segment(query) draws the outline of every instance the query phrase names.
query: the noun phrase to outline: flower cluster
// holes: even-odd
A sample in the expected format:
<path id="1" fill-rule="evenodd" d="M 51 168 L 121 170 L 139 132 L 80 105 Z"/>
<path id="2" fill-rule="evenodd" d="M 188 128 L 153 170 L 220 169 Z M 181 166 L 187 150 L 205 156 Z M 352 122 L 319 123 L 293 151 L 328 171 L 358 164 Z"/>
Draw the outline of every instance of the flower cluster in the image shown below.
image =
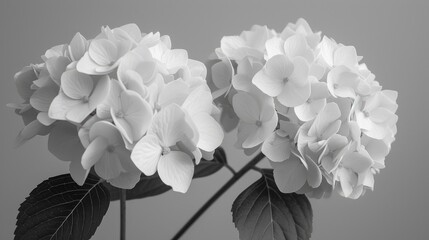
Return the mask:
<path id="1" fill-rule="evenodd" d="M 212 159 L 214 151 L 223 141 L 223 130 L 212 116 L 220 111 L 213 104 L 212 96 L 205 79 L 207 72 L 206 67 L 200 62 L 188 58 L 187 51 L 182 49 L 172 49 L 169 36 L 156 33 L 142 34 L 136 24 L 129 24 L 116 28 L 102 27 L 101 32 L 93 40 L 87 40 L 78 32 L 70 43 L 52 47 L 42 57 L 43 63 L 25 67 L 14 76 L 18 92 L 25 102 L 21 104 L 10 104 L 23 118 L 26 125 L 17 138 L 18 145 L 37 135 L 45 135 L 50 133 L 49 148 L 57 157 L 70 162 L 70 172 L 76 183 L 83 184 L 92 166 L 98 175 L 113 185 L 122 188 L 132 188 L 139 181 L 141 173 L 152 175 L 157 172 L 164 183 L 172 187 L 174 191 L 187 192 L 194 172 L 194 164 L 198 164 L 201 158 Z"/>
<path id="2" fill-rule="evenodd" d="M 264 26 L 253 26 L 250 31 L 244 31 L 238 36 L 226 36 L 222 38 L 220 48 L 216 49 L 210 70 L 216 102 L 222 110 L 221 121 L 225 130 L 230 131 L 238 125 L 237 138 L 237 146 L 249 154 L 260 148 L 272 164 L 276 184 L 282 192 L 292 192 L 305 193 L 314 197 L 328 197 L 334 189 L 344 197 L 357 198 L 374 186 L 374 175 L 385 166 L 384 162 L 396 134 L 397 110 L 397 91 L 383 90 L 371 72 L 364 63 L 360 63 L 362 57 L 358 56 L 354 47 L 341 44 L 312 30 L 304 19 L 299 19 L 295 24 L 289 23 L 280 34 Z"/>

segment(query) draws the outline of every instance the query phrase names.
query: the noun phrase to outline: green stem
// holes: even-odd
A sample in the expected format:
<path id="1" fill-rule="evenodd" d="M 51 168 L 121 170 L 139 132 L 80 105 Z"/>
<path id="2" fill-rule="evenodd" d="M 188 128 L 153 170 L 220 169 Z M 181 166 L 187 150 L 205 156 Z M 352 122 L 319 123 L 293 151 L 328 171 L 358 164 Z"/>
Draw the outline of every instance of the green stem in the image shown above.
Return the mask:
<path id="1" fill-rule="evenodd" d="M 125 189 L 121 189 L 120 200 L 120 240 L 126 240 L 126 191 Z"/>
<path id="2" fill-rule="evenodd" d="M 235 183 L 246 173 L 255 166 L 258 162 L 264 158 L 264 154 L 260 153 L 256 156 L 242 168 L 227 182 L 200 208 L 188 221 L 176 234 L 172 239 L 173 240 L 178 240 L 193 224 L 217 199 L 221 196 Z"/>

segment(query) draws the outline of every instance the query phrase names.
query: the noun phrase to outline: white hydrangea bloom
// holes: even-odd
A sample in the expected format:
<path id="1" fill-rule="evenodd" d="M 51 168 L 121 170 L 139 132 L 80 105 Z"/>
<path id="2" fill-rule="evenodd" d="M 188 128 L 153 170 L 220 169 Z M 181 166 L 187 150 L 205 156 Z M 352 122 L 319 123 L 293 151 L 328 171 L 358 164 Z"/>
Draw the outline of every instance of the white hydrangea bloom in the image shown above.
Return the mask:
<path id="1" fill-rule="evenodd" d="M 19 93 L 24 100 L 23 104 L 10 104 L 23 118 L 26 125 L 17 138 L 17 143 L 21 144 L 36 135 L 49 134 L 52 128 L 55 133 L 49 145 L 49 150 L 61 159 L 70 162 L 70 172 L 76 183 L 83 185 L 90 170 L 94 168 L 96 174 L 114 186 L 127 189 L 133 188 L 140 179 L 140 174 L 153 175 L 157 170 L 162 182 L 173 187 L 173 191 L 186 192 L 190 185 L 193 175 L 194 165 L 199 163 L 202 157 L 208 159 L 213 158 L 213 153 L 223 140 L 223 130 L 213 117 L 218 111 L 206 81 L 207 69 L 203 63 L 188 58 L 187 50 L 172 48 L 170 37 L 154 33 L 143 34 L 136 24 L 129 24 L 116 28 L 103 27 L 100 34 L 88 41 L 78 32 L 69 43 L 56 46 L 48 50 L 42 58 L 44 63 L 27 67 L 15 75 L 15 82 Z M 66 149 L 61 142 L 70 143 Z"/>
<path id="2" fill-rule="evenodd" d="M 222 110 L 221 122 L 225 130 L 230 131 L 238 126 L 236 146 L 243 148 L 245 153 L 252 153 L 260 147 L 273 166 L 275 182 L 281 191 L 305 193 L 312 197 L 329 197 L 333 189 L 347 198 L 357 198 L 374 187 L 374 175 L 385 167 L 385 160 L 395 138 L 397 117 L 397 92 L 383 89 L 358 55 L 355 47 L 341 44 L 319 32 L 314 32 L 304 19 L 298 19 L 297 23 L 288 23 L 281 33 L 259 26 L 243 32 L 238 36 L 226 36 L 222 38 L 220 48 L 215 49 L 216 60 L 211 61 L 211 77 L 215 100 Z"/>

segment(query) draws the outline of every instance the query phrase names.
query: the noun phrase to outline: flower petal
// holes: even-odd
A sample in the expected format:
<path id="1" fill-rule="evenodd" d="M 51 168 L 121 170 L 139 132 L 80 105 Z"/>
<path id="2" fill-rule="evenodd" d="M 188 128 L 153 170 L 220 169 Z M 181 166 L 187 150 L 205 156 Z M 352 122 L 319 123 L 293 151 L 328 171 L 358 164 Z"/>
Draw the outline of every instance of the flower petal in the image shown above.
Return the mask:
<path id="1" fill-rule="evenodd" d="M 333 102 L 331 102 L 326 104 L 322 111 L 318 114 L 308 132 L 310 136 L 322 136 L 325 132 L 328 127 L 341 116 L 341 113 L 339 108 L 337 104 Z"/>
<path id="2" fill-rule="evenodd" d="M 52 124 L 56 121 L 55 119 L 51 119 L 48 114 L 47 112 L 39 112 L 37 116 L 37 120 L 41 123 L 46 126 L 50 126 Z"/>
<path id="3" fill-rule="evenodd" d="M 239 59 L 243 58 L 243 54 L 240 54 L 240 48 L 247 46 L 245 42 L 241 37 L 237 36 L 224 36 L 221 40 L 221 49 L 224 54 L 229 58 L 236 60 L 241 60 Z"/>
<path id="4" fill-rule="evenodd" d="M 34 137 L 39 134 L 41 134 L 49 130 L 50 128 L 47 127 L 42 124 L 36 119 L 25 126 L 19 133 L 15 140 L 15 145 L 16 147 L 20 146 L 30 139 Z"/>
<path id="5" fill-rule="evenodd" d="M 273 114 L 273 117 L 269 120 L 265 122 L 263 122 L 261 126 L 257 126 L 255 123 L 251 124 L 252 125 L 256 126 L 255 130 L 252 131 L 244 142 L 242 146 L 245 148 L 251 148 L 256 146 L 260 144 L 268 138 L 276 128 L 278 122 L 278 118 L 277 114 Z"/>
<path id="6" fill-rule="evenodd" d="M 28 101 L 32 95 L 34 91 L 34 90 L 31 89 L 32 84 L 33 86 L 33 81 L 37 80 L 36 72 L 32 66 L 26 66 L 21 70 L 14 75 L 14 80 L 18 94 L 26 101 Z"/>
<path id="7" fill-rule="evenodd" d="M 97 163 L 104 154 L 108 146 L 108 140 L 103 137 L 99 136 L 92 140 L 86 149 L 83 155 L 82 154 L 81 164 L 84 169 L 88 170 L 96 163 Z"/>
<path id="8" fill-rule="evenodd" d="M 304 35 L 300 34 L 296 34 L 286 39 L 284 43 L 284 50 L 287 56 L 289 56 L 291 59 L 295 57 L 300 56 L 304 57 L 307 55 L 307 51 L 309 47 L 305 38 Z"/>
<path id="9" fill-rule="evenodd" d="M 266 74 L 278 80 L 282 80 L 288 77 L 292 74 L 294 70 L 294 66 L 290 60 L 284 55 L 277 55 L 273 57 L 269 59 L 268 59 L 264 67 L 264 69 L 266 72 Z"/>
<path id="10" fill-rule="evenodd" d="M 322 174 L 316 162 L 311 159 L 307 159 L 306 157 L 306 161 L 308 168 L 308 170 L 306 175 L 308 184 L 312 187 L 315 188 L 319 187 L 322 181 Z"/>
<path id="11" fill-rule="evenodd" d="M 101 66 L 105 66 L 110 65 L 115 61 L 117 60 L 118 56 L 118 49 L 113 42 L 106 39 L 95 39 L 93 40 L 92 40 L 88 50 L 89 55 L 92 60 L 96 63 Z"/>
<path id="12" fill-rule="evenodd" d="M 355 95 L 355 90 L 356 90 L 360 80 L 358 75 L 346 67 L 344 66 L 338 66 L 333 69 L 328 73 L 327 78 L 327 85 L 329 90 L 334 97 L 341 97 L 345 98 L 347 97 L 354 98 L 356 94 Z"/>
<path id="13" fill-rule="evenodd" d="M 175 73 L 181 68 L 187 64 L 188 56 L 188 54 L 186 50 L 182 49 L 174 49 L 164 53 L 162 57 L 162 61 L 166 64 L 166 67 L 170 74 L 174 74 Z"/>
<path id="14" fill-rule="evenodd" d="M 295 84 L 291 82 L 286 83 L 284 87 L 282 92 L 277 96 L 277 100 L 283 105 L 289 107 L 294 107 L 302 104 L 307 101 L 311 93 L 311 85 L 310 85 L 307 80 L 307 84 L 300 86 Z"/>
<path id="15" fill-rule="evenodd" d="M 184 134 L 192 138 L 193 132 L 191 128 L 188 124 L 185 119 L 185 113 L 179 106 L 175 104 L 171 104 L 164 108 L 154 116 L 150 132 L 156 134 L 163 145 L 169 147 L 174 145 L 181 139 Z"/>
<path id="16" fill-rule="evenodd" d="M 369 170 L 363 172 L 359 174 L 358 179 L 358 184 L 361 184 L 373 190 L 374 186 L 374 176 L 370 169 L 367 169 Z"/>
<path id="17" fill-rule="evenodd" d="M 213 99 L 209 89 L 205 86 L 203 85 L 195 89 L 189 94 L 184 102 L 183 101 L 182 107 L 188 112 L 190 116 L 192 116 L 199 113 L 208 113 L 210 114 L 213 108 Z"/>
<path id="18" fill-rule="evenodd" d="M 238 117 L 243 121 L 254 124 L 258 121 L 260 117 L 260 113 L 261 109 L 260 110 L 259 104 L 254 97 L 248 93 L 244 92 L 240 92 L 233 96 L 233 102 L 232 100 L 234 110 Z"/>
<path id="19" fill-rule="evenodd" d="M 263 69 L 258 72 L 255 75 L 252 79 L 252 83 L 263 92 L 268 95 L 272 97 L 274 97 L 280 94 L 284 86 L 284 82 L 283 79 L 275 78 L 270 75 L 268 75 L 264 69 Z"/>
<path id="20" fill-rule="evenodd" d="M 115 153 L 111 153 L 106 151 L 105 153 L 97 163 L 96 163 L 94 168 L 97 174 L 102 178 L 108 180 L 115 178 L 119 176 L 123 170 L 120 160 L 116 154 Z"/>
<path id="21" fill-rule="evenodd" d="M 212 80 L 214 84 L 218 89 L 222 89 L 227 87 L 231 84 L 231 80 L 233 75 L 233 70 L 230 61 L 226 59 L 213 64 L 211 68 Z"/>
<path id="22" fill-rule="evenodd" d="M 295 113 L 300 120 L 305 122 L 314 119 L 317 115 L 323 108 L 326 104 L 326 99 L 317 99 L 319 100 L 315 100 L 310 103 L 306 102 L 303 104 L 295 107 L 294 109 Z"/>
<path id="23" fill-rule="evenodd" d="M 42 112 L 47 112 L 54 98 L 58 95 L 59 91 L 59 87 L 55 84 L 50 84 L 48 85 L 43 87 L 36 90 L 33 94 L 30 99 L 30 103 L 33 108 Z"/>
<path id="24" fill-rule="evenodd" d="M 93 79 L 88 75 L 81 73 L 76 70 L 71 70 L 64 72 L 64 73 L 61 77 L 61 87 L 65 94 L 69 97 L 76 100 L 81 99 L 85 97 L 89 97 L 89 96 L 92 91 L 94 86 Z"/>
<path id="25" fill-rule="evenodd" d="M 330 97 L 331 95 L 328 89 L 327 84 L 328 83 L 322 82 L 311 82 L 311 94 L 310 98 L 313 99 L 322 99 Z"/>
<path id="26" fill-rule="evenodd" d="M 310 83 L 309 82 L 308 71 L 309 73 L 309 67 L 307 62 L 308 61 L 301 57 L 295 57 L 293 61 L 293 71 L 288 78 L 289 82 L 301 87 L 305 86 Z"/>
<path id="27" fill-rule="evenodd" d="M 123 140 L 116 126 L 109 122 L 105 121 L 98 121 L 91 126 L 89 134 L 90 141 L 91 141 L 100 136 L 105 138 L 108 142 L 109 145 L 114 146 L 122 146 L 123 144 Z"/>
<path id="28" fill-rule="evenodd" d="M 204 79 L 206 79 L 207 73 L 207 69 L 205 65 L 202 62 L 191 59 L 188 59 L 188 65 L 187 63 L 190 73 L 190 75 L 193 77 L 200 77 Z"/>
<path id="29" fill-rule="evenodd" d="M 66 120 L 77 123 L 80 123 L 93 112 L 94 109 L 91 109 L 88 103 L 86 103 L 77 100 L 79 103 L 75 105 L 70 109 L 67 112 L 66 116 Z"/>
<path id="30" fill-rule="evenodd" d="M 365 171 L 371 167 L 373 163 L 372 159 L 370 158 L 369 154 L 364 154 L 360 152 L 351 152 L 351 151 L 346 153 L 343 157 L 341 162 L 343 166 L 352 170 L 357 173 L 359 173 Z"/>
<path id="31" fill-rule="evenodd" d="M 158 162 L 161 156 L 162 150 L 161 146 L 159 145 L 159 141 L 158 137 L 152 134 L 148 134 L 139 141 L 137 143 L 133 149 L 131 154 L 131 158 L 134 163 L 139 170 L 143 172 L 146 176 L 150 176 L 154 174 L 157 168 Z"/>
<path id="32" fill-rule="evenodd" d="M 174 103 L 179 105 L 183 105 L 182 104 L 188 96 L 190 90 L 188 84 L 183 81 L 183 80 L 179 79 L 171 82 L 165 85 L 159 96 L 158 104 L 159 106 L 164 107 L 170 104 Z"/>
<path id="33" fill-rule="evenodd" d="M 162 181 L 173 188 L 173 191 L 184 193 L 188 190 L 189 186 L 190 186 L 194 171 L 194 165 L 191 158 L 186 154 L 182 152 L 176 151 L 171 152 L 161 157 L 158 164 L 158 173 Z"/>
<path id="34" fill-rule="evenodd" d="M 122 172 L 118 177 L 111 179 L 108 180 L 109 183 L 114 186 L 118 188 L 125 189 L 130 189 L 134 188 L 136 184 L 140 181 L 141 172 L 137 171 L 133 171 L 135 172 Z"/>
<path id="35" fill-rule="evenodd" d="M 379 107 L 370 112 L 369 117 L 370 120 L 376 123 L 383 123 L 387 121 L 392 118 L 395 114 L 389 110 L 385 108 L 381 107 Z"/>
<path id="36" fill-rule="evenodd" d="M 284 54 L 284 41 L 283 39 L 278 37 L 274 37 L 266 41 L 265 45 L 267 53 L 267 58 L 269 59 L 276 55 L 283 54 Z"/>
<path id="37" fill-rule="evenodd" d="M 126 90 L 121 93 L 121 99 L 122 109 L 124 116 L 125 121 L 129 124 L 131 132 L 127 133 L 132 141 L 131 142 L 139 140 L 148 129 L 150 125 L 152 120 L 153 114 L 152 110 L 149 104 L 136 93 L 132 91 Z"/>
<path id="38" fill-rule="evenodd" d="M 106 119 L 111 117 L 111 109 L 117 110 L 121 108 L 120 96 L 122 92 L 124 90 L 121 84 L 117 81 L 110 81 L 110 79 L 108 85 L 110 85 L 109 90 L 102 92 L 102 91 L 104 87 L 103 86 L 99 88 L 97 83 L 97 85 L 92 95 L 91 99 L 98 99 L 98 96 L 104 94 L 102 93 L 107 94 L 106 98 L 101 103 L 97 105 L 97 109 L 96 112 L 98 117 L 102 119 Z M 105 81 L 101 79 L 100 79 L 99 81 Z M 105 84 L 103 83 L 98 83 L 103 85 Z"/>
<path id="39" fill-rule="evenodd" d="M 48 114 L 50 118 L 58 120 L 66 120 L 67 113 L 76 106 L 82 103 L 80 102 L 82 101 L 72 99 L 68 97 L 64 94 L 62 90 L 60 90 L 59 94 L 54 98 L 49 108 Z"/>
<path id="40" fill-rule="evenodd" d="M 67 66 L 70 62 L 70 61 L 67 57 L 59 56 L 57 57 L 53 57 L 49 58 L 46 62 L 46 66 L 49 73 L 52 79 L 59 85 L 60 85 L 60 82 L 61 76 L 65 71 L 67 67 Z"/>
<path id="41" fill-rule="evenodd" d="M 376 139 L 371 138 L 364 135 L 362 139 L 362 143 L 365 147 L 365 149 L 369 154 L 374 161 L 374 167 L 377 168 L 384 168 L 385 166 L 384 161 L 387 154 L 389 153 L 390 149 L 389 147 L 384 141 Z"/>
<path id="42" fill-rule="evenodd" d="M 90 171 L 90 169 L 85 169 L 83 168 L 79 159 L 74 160 L 76 161 L 71 161 L 69 167 L 69 171 L 72 178 L 79 186 L 82 186 L 84 183 Z"/>
<path id="43" fill-rule="evenodd" d="M 273 133 L 263 142 L 261 152 L 270 160 L 274 162 L 280 162 L 289 159 L 291 151 L 290 141 L 288 138 L 279 136 L 276 131 Z"/>
<path id="44" fill-rule="evenodd" d="M 142 36 L 141 30 L 140 29 L 137 24 L 133 23 L 130 23 L 117 28 L 118 29 L 120 29 L 124 31 L 128 34 L 130 38 L 136 42 L 138 42 L 141 40 Z"/>
<path id="45" fill-rule="evenodd" d="M 240 74 L 236 74 L 238 75 L 233 76 L 232 80 L 232 84 L 235 89 L 237 90 L 249 92 L 252 87 L 252 79 L 250 78 L 246 75 Z"/>
<path id="46" fill-rule="evenodd" d="M 235 144 L 236 147 L 238 148 L 242 148 L 244 147 L 243 144 L 248 138 L 254 138 L 254 137 L 257 133 L 258 130 L 258 126 L 256 124 L 252 123 L 248 123 L 241 121 L 240 121 L 238 125 L 237 132 L 237 140 Z M 258 144 L 257 142 L 256 145 Z"/>
<path id="47" fill-rule="evenodd" d="M 88 101 L 89 107 L 93 110 L 95 110 L 99 105 L 105 101 L 109 94 L 111 86 L 112 81 L 110 79 L 108 75 L 104 76 L 102 76 L 97 82 L 92 93 L 91 94 L 89 98 L 89 103 Z"/>
<path id="48" fill-rule="evenodd" d="M 312 63 L 309 67 L 309 75 L 314 77 L 318 80 L 321 80 L 325 74 L 326 68 L 321 65 L 316 63 Z"/>
<path id="49" fill-rule="evenodd" d="M 223 131 L 218 122 L 216 122 L 214 118 L 207 113 L 202 112 L 191 117 L 197 129 L 199 134 L 198 144 L 197 142 L 197 147 L 203 150 L 208 152 L 213 151 L 218 147 L 219 147 L 222 142 L 224 135 Z"/>
<path id="50" fill-rule="evenodd" d="M 48 150 L 55 156 L 59 159 L 63 161 L 70 161 L 68 162 L 76 161 L 80 163 L 83 154 L 85 149 L 82 144 L 78 135 L 77 127 L 70 123 L 63 121 L 56 123 L 53 127 L 49 135 L 48 142 Z"/>
<path id="51" fill-rule="evenodd" d="M 352 194 L 354 186 L 355 186 L 357 181 L 357 177 L 354 173 L 349 170 L 344 168 L 340 168 L 337 173 L 338 176 L 340 181 L 342 193 L 343 193 L 345 197 L 349 197 Z"/>
<path id="52" fill-rule="evenodd" d="M 137 53 L 133 51 L 128 53 L 122 58 L 118 68 L 117 75 L 118 73 L 118 79 L 125 83 L 131 78 L 137 78 L 136 80 L 142 84 L 146 84 L 148 85 L 154 80 L 157 68 L 156 63 L 148 59 L 144 59 L 144 57 Z"/>
<path id="53" fill-rule="evenodd" d="M 301 188 L 306 182 L 306 176 L 307 170 L 301 162 L 296 156 L 292 155 L 288 160 L 280 162 L 270 162 L 273 167 L 274 180 L 275 180 L 277 186 L 281 192 L 286 193 L 290 193 L 295 192 Z"/>
<path id="54" fill-rule="evenodd" d="M 355 67 L 358 63 L 356 50 L 355 47 L 351 46 L 342 46 L 337 49 L 334 53 L 334 65 L 337 66 L 343 65 L 347 67 L 351 68 Z"/>
<path id="55" fill-rule="evenodd" d="M 334 63 L 334 52 L 337 46 L 337 43 L 333 40 L 325 36 L 324 36 L 320 44 L 320 54 L 321 58 L 327 66 L 332 67 L 333 67 Z"/>
<path id="56" fill-rule="evenodd" d="M 79 32 L 75 34 L 68 47 L 69 49 L 70 55 L 73 61 L 77 61 L 81 59 L 79 58 L 82 58 L 86 51 L 88 43 L 88 42 Z"/>
<path id="57" fill-rule="evenodd" d="M 101 66 L 99 65 L 91 59 L 88 52 L 85 52 L 84 56 L 79 60 L 76 66 L 77 71 L 78 71 L 85 74 L 94 75 L 102 75 L 106 73 L 107 73 L 107 71 L 105 72 L 95 71 Z"/>

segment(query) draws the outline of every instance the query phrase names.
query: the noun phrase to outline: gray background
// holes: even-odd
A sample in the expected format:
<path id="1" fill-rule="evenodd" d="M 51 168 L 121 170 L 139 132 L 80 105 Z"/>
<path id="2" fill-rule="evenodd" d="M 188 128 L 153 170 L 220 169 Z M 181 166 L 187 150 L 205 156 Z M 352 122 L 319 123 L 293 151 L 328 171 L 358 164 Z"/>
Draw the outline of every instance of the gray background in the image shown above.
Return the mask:
<path id="1" fill-rule="evenodd" d="M 0 4 L 0 73 L 2 78 L 0 87 L 1 135 L 0 185 L 1 189 L 0 220 L 0 239 L 11 239 L 19 204 L 38 183 L 49 177 L 66 172 L 68 168 L 64 163 L 54 158 L 47 150 L 46 138 L 38 137 L 17 150 L 12 147 L 13 140 L 23 125 L 21 121 L 5 104 L 20 101 L 13 83 L 13 74 L 23 66 L 40 60 L 39 56 L 48 48 L 60 43 L 69 42 L 77 30 L 87 37 L 94 37 L 102 25 L 118 26 L 131 22 L 137 23 L 144 32 L 157 31 L 171 36 L 174 47 L 187 49 L 191 58 L 204 61 L 210 52 L 220 44 L 220 38 L 224 35 L 237 34 L 253 24 L 264 24 L 281 31 L 287 22 L 294 22 L 299 17 L 305 17 L 312 27 L 343 43 L 356 46 L 357 50 L 385 88 L 399 91 L 399 118 L 397 139 L 387 160 L 387 168 L 376 177 L 375 190 L 358 200 L 349 200 L 335 196 L 328 200 L 312 200 L 314 212 L 314 226 L 313 239 L 346 239 L 350 240 L 373 239 L 427 239 L 429 234 L 428 178 L 429 161 L 427 157 L 429 132 L 428 121 L 429 29 L 428 4 L 423 1 L 352 1 L 301 1 L 297 3 L 282 1 L 174 1 L 66 1 L 52 0 L 41 1 L 3 0 Z M 194 181 L 187 195 L 170 192 L 153 198 L 128 202 L 128 239 L 169 239 L 184 223 L 230 176 L 229 172 L 223 170 L 213 176 Z M 189 231 L 183 239 L 238 239 L 238 235 L 231 221 L 230 208 L 232 201 L 245 187 L 258 178 L 257 173 L 250 173 L 229 191 Z M 119 239 L 118 203 L 113 203 L 93 239 Z M 224 145 L 228 153 L 230 163 L 237 169 L 245 163 L 245 158 L 237 151 L 231 148 L 232 140 L 226 140 Z"/>

